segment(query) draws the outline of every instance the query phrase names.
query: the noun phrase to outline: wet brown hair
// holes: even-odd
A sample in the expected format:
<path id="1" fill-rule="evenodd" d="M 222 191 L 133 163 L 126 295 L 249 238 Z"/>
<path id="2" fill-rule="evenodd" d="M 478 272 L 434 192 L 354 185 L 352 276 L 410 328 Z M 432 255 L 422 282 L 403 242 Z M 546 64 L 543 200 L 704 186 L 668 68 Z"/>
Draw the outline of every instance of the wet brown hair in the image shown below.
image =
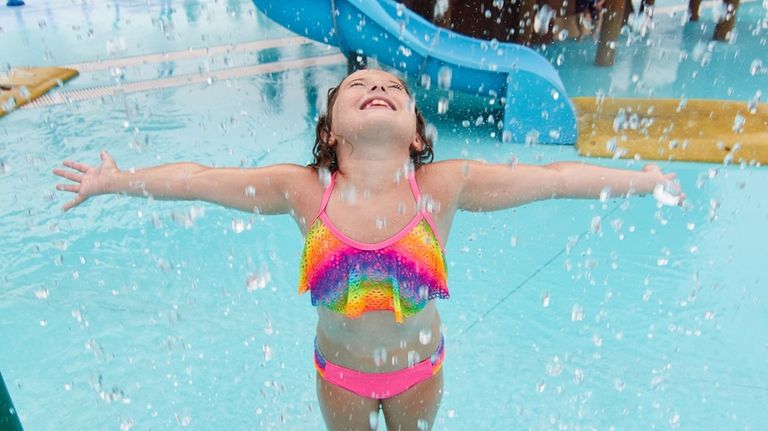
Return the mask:
<path id="1" fill-rule="evenodd" d="M 333 107 L 336 101 L 341 83 L 338 86 L 330 88 L 328 92 L 327 105 L 326 112 L 319 116 L 316 128 L 316 134 L 315 143 L 312 151 L 314 159 L 308 166 L 318 169 L 323 168 L 327 169 L 332 173 L 338 171 L 338 161 L 335 146 L 330 144 L 329 139 L 331 135 L 332 125 L 332 117 Z M 433 150 L 433 141 L 426 133 L 426 123 L 422 114 L 419 109 L 415 106 L 416 124 L 416 128 L 417 134 L 422 143 L 422 150 L 415 150 L 412 146 L 410 149 L 410 157 L 415 169 L 418 169 L 421 165 L 432 162 L 434 157 Z M 395 77 L 403 86 L 407 94 L 412 95 L 405 81 L 397 77 Z"/>

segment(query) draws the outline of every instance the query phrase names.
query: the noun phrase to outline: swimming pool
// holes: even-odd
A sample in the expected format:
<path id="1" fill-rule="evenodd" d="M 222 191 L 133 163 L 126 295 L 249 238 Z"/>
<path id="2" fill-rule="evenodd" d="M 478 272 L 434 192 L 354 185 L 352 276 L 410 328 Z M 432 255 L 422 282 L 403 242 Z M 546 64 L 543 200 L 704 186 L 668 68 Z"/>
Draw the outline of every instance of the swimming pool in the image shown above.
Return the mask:
<path id="1" fill-rule="evenodd" d="M 96 69 L 65 85 L 68 91 L 314 57 L 329 57 L 328 65 L 218 79 L 148 91 L 120 91 L 85 101 L 21 110 L 0 120 L 0 264 L 0 367 L 26 429 L 320 429 L 323 423 L 317 406 L 311 357 L 315 318 L 308 297 L 295 294 L 301 237 L 290 218 L 252 216 L 197 203 L 152 202 L 118 197 L 97 199 L 64 216 L 57 210 L 65 198 L 54 194 L 52 169 L 65 159 L 95 162 L 100 148 L 108 148 L 122 168 L 185 160 L 217 165 L 256 166 L 280 162 L 307 163 L 319 98 L 345 74 L 332 48 L 298 42 L 293 45 L 180 58 Z M 446 391 L 435 429 L 652 429 L 763 429 L 768 423 L 768 370 L 763 359 L 768 350 L 768 312 L 765 271 L 760 267 L 768 237 L 768 175 L 765 168 L 665 162 L 662 167 L 679 173 L 691 208 L 657 208 L 653 199 L 542 202 L 505 212 L 459 215 L 447 247 L 452 300 L 440 303 L 447 341 Z M 0 9 L 0 43 L 4 65 L 90 63 L 151 54 L 293 37 L 243 2 L 124 2 L 98 5 L 32 1 L 21 10 Z M 708 44 L 713 24 L 705 13 L 700 24 L 684 26 L 661 5 L 651 37 L 622 48 L 613 69 L 593 68 L 594 46 L 572 42 L 546 48 L 545 55 L 557 65 L 570 96 L 596 94 L 746 100 L 768 92 L 768 74 L 749 72 L 755 59 L 766 63 L 766 5 L 742 3 L 736 44 Z M 430 115 L 438 130 L 437 158 L 468 157 L 494 161 L 538 163 L 578 158 L 572 147 L 512 146 L 491 137 L 486 115 L 451 107 L 448 118 Z M 610 166 L 641 166 L 640 162 L 582 159 Z"/>

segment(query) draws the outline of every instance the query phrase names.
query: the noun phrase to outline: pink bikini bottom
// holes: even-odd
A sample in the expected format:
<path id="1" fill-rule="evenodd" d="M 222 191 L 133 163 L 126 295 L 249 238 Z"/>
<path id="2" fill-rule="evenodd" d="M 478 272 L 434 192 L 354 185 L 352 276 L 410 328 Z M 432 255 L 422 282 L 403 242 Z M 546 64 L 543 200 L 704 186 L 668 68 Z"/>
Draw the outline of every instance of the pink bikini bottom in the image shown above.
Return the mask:
<path id="1" fill-rule="evenodd" d="M 442 336 L 437 350 L 428 358 L 410 367 L 391 372 L 379 373 L 366 373 L 339 366 L 327 361 L 318 348 L 316 339 L 315 346 L 314 362 L 319 375 L 327 381 L 363 397 L 375 399 L 386 399 L 400 394 L 412 387 L 436 374 L 441 368 L 445 356 L 444 347 L 444 340 Z"/>

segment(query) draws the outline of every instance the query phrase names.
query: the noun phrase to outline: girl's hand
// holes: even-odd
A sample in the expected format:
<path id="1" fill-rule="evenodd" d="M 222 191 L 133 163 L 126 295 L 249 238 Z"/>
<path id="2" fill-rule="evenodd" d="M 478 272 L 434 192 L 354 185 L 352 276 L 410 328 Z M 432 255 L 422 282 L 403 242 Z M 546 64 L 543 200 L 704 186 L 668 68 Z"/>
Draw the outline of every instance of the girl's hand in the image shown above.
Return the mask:
<path id="1" fill-rule="evenodd" d="M 649 176 L 654 185 L 653 192 L 654 197 L 662 204 L 667 205 L 671 205 L 684 206 L 685 196 L 679 184 L 675 181 L 677 177 L 675 173 L 663 173 L 657 165 L 653 164 L 648 164 L 643 167 L 643 172 Z"/>
<path id="2" fill-rule="evenodd" d="M 102 194 L 109 193 L 109 189 L 110 181 L 119 170 L 115 162 L 105 150 L 100 153 L 102 163 L 98 166 L 92 166 L 72 161 L 64 161 L 63 165 L 71 169 L 54 169 L 52 173 L 75 183 L 73 184 L 57 184 L 56 189 L 60 191 L 65 191 L 77 194 L 74 198 L 62 206 L 62 211 L 66 211 L 82 203 L 90 197 Z"/>

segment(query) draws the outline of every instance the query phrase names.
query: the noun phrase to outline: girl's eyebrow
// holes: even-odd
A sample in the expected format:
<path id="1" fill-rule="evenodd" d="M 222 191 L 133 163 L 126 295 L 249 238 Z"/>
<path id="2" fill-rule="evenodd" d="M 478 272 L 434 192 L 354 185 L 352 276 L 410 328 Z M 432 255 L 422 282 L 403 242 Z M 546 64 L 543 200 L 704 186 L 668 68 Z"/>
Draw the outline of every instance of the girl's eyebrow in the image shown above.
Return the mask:
<path id="1" fill-rule="evenodd" d="M 363 78 L 357 78 L 355 79 L 350 81 L 345 85 L 347 86 L 357 82 L 363 82 L 366 80 Z M 402 83 L 396 80 L 392 79 L 390 79 L 389 82 L 390 84 L 394 84 L 402 87 L 403 85 Z"/>

